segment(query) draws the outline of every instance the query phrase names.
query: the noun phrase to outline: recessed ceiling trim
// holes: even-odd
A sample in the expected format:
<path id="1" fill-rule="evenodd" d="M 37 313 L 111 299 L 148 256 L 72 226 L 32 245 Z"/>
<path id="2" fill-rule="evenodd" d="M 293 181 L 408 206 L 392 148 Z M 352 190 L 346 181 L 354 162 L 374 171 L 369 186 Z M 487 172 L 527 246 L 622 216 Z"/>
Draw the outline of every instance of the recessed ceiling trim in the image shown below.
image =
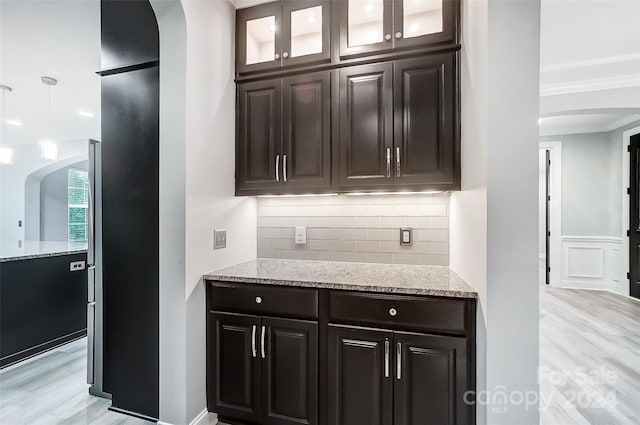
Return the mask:
<path id="1" fill-rule="evenodd" d="M 540 92 L 540 96 L 550 96 L 586 92 L 604 90 L 623 88 L 636 87 L 640 86 L 640 75 L 625 75 L 607 78 L 577 81 L 565 84 L 556 84 L 541 86 Z"/>
<path id="2" fill-rule="evenodd" d="M 581 61 L 576 61 L 544 66 L 541 67 L 541 72 L 546 72 L 579 68 L 616 63 L 640 60 L 640 53 L 636 53 L 632 54 L 605 57 Z"/>

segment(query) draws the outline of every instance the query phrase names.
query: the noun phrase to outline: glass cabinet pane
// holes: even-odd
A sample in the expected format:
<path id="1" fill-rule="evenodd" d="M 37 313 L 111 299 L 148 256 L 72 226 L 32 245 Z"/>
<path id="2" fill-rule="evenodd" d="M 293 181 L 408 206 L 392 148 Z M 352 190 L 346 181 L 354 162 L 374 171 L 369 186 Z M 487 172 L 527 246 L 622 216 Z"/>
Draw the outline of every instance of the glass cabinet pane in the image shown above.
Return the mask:
<path id="1" fill-rule="evenodd" d="M 309 8 L 297 10 L 291 12 L 291 57 L 296 57 L 314 54 L 322 53 L 323 49 L 323 37 L 322 6 L 318 6 Z"/>
<path id="2" fill-rule="evenodd" d="M 384 40 L 384 4 L 383 0 L 349 0 L 348 5 L 348 47 L 379 43 Z"/>
<path id="3" fill-rule="evenodd" d="M 442 32 L 443 25 L 442 0 L 403 0 L 403 22 L 404 38 L 418 37 L 424 35 Z"/>
<path id="4" fill-rule="evenodd" d="M 261 18 L 247 21 L 246 26 L 246 65 L 272 61 L 275 60 L 275 41 L 277 29 L 275 23 L 275 16 L 269 16 Z"/>

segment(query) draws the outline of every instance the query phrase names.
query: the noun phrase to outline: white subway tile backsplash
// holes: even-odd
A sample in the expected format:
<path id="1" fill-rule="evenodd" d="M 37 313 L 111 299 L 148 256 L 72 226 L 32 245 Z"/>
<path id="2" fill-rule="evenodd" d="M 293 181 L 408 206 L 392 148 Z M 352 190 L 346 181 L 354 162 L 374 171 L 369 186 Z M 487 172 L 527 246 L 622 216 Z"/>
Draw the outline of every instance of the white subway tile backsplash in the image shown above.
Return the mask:
<path id="1" fill-rule="evenodd" d="M 335 261 L 379 262 L 405 264 L 449 265 L 449 219 L 448 214 L 449 194 L 431 195 L 344 196 L 290 197 L 258 198 L 258 258 L 282 258 Z M 401 246 L 399 242 L 399 230 L 402 226 L 414 228 L 412 246 Z M 294 229 L 297 225 L 307 227 L 307 245 L 294 245 Z"/>

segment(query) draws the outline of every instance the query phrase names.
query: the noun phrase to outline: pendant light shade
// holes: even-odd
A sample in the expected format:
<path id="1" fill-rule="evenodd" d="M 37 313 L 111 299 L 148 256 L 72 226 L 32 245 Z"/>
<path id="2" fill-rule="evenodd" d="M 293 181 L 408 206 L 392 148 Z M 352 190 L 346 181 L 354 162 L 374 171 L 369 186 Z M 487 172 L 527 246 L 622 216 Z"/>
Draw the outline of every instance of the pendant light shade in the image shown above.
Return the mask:
<path id="1" fill-rule="evenodd" d="M 54 78 L 47 76 L 42 76 L 41 79 L 42 83 L 48 86 L 48 138 L 40 141 L 41 158 L 47 160 L 52 160 L 54 161 L 58 159 L 58 147 L 54 140 L 52 136 L 51 115 L 51 88 L 56 85 L 57 85 L 58 81 Z"/>

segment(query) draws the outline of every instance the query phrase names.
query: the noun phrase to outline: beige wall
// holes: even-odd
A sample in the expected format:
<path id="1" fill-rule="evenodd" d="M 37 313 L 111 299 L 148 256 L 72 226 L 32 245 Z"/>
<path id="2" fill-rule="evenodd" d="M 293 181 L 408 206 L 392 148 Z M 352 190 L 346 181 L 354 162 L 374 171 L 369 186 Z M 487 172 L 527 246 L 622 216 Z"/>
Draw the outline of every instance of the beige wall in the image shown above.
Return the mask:
<path id="1" fill-rule="evenodd" d="M 423 195 L 352 196 L 286 197 L 258 198 L 258 257 L 336 261 L 375 262 L 404 264 L 449 265 L 449 194 Z M 399 231 L 400 227 L 413 227 L 414 239 L 412 246 L 399 246 Z M 307 245 L 294 245 L 294 229 L 297 225 L 307 227 Z"/>

